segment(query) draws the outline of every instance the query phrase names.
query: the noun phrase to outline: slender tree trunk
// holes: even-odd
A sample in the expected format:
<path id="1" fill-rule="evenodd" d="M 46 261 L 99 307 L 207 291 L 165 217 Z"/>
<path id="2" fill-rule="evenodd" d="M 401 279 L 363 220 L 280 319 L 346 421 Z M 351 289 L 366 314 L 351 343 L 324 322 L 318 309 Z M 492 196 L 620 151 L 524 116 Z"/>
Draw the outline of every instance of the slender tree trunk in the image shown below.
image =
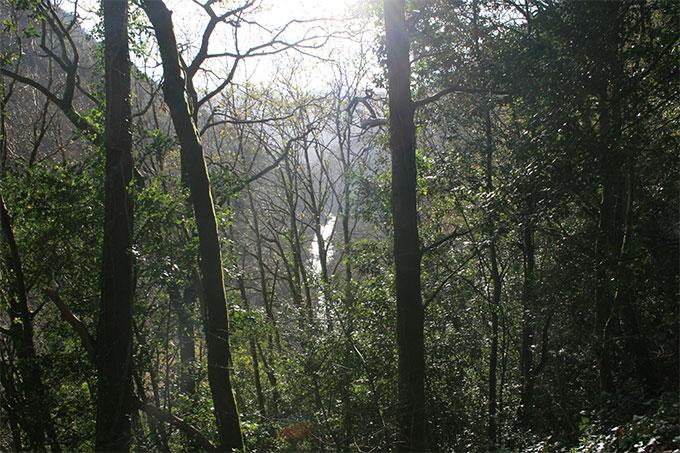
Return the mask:
<path id="1" fill-rule="evenodd" d="M 243 442 L 235 399 L 233 394 L 229 372 L 228 311 L 224 286 L 222 261 L 212 194 L 201 141 L 189 106 L 170 12 L 161 0 L 145 0 L 143 7 L 153 26 L 161 54 L 165 81 L 163 87 L 166 102 L 170 109 L 175 130 L 181 146 L 181 165 L 187 176 L 198 233 L 201 277 L 205 297 L 206 341 L 208 360 L 208 379 L 210 384 L 220 440 L 218 449 L 225 451 L 243 448 Z"/>
<path id="2" fill-rule="evenodd" d="M 254 381 L 256 392 L 257 403 L 260 416 L 265 416 L 266 412 L 263 393 L 262 389 L 258 358 L 256 345 L 256 341 L 253 335 L 249 335 L 249 346 L 251 357 L 253 364 Z M 238 276 L 238 282 L 239 290 L 241 294 L 241 298 L 244 304 L 246 309 L 250 309 L 243 276 Z M 233 231 L 232 233 L 232 239 L 233 237 Z"/>
<path id="3" fill-rule="evenodd" d="M 492 287 L 491 316 L 491 343 L 489 363 L 488 411 L 489 415 L 488 426 L 488 435 L 489 441 L 492 445 L 496 446 L 498 441 L 497 422 L 497 384 L 498 350 L 499 316 L 501 290 L 500 273 L 499 275 L 497 256 L 495 241 L 491 240 L 490 249 L 490 256 Z"/>
<path id="4" fill-rule="evenodd" d="M 499 328 L 499 318 L 502 284 L 497 254 L 496 232 L 496 223 L 493 212 L 488 215 L 487 224 L 487 233 L 489 237 L 489 262 L 492 286 L 491 310 L 491 343 L 489 364 L 488 411 L 489 418 L 488 423 L 488 438 L 493 449 L 498 442 L 497 419 L 496 421 L 498 404 L 497 397 L 498 340 Z M 486 110 L 484 118 L 486 139 L 485 161 L 486 192 L 490 194 L 494 191 L 493 180 L 493 156 L 494 150 L 490 112 Z"/>
<path id="5" fill-rule="evenodd" d="M 0 274 L 8 283 L 9 296 L 6 305 L 9 319 L 13 320 L 9 327 L 10 334 L 18 361 L 18 368 L 21 379 L 21 392 L 23 396 L 22 403 L 24 416 L 21 424 L 27 435 L 28 445 L 29 450 L 44 450 L 46 439 L 51 449 L 55 451 L 61 451 L 58 442 L 48 406 L 46 411 L 45 403 L 47 396 L 47 390 L 44 385 L 34 342 L 33 319 L 29 308 L 22 262 L 14 235 L 10 216 L 7 210 L 0 189 L 0 260 L 5 262 L 4 268 L 10 271 L 5 275 Z"/>
<path id="6" fill-rule="evenodd" d="M 170 451 L 168 443 L 168 437 L 163 425 L 158 423 L 156 419 L 146 414 L 147 423 L 149 428 L 150 435 L 158 450 L 161 451 Z M 148 403 L 144 386 L 139 372 L 136 369 L 133 373 L 133 381 L 136 388 L 138 397 L 142 403 L 146 404 Z M 156 399 L 155 403 L 156 407 L 160 407 L 159 401 L 158 401 L 156 389 L 154 389 L 154 395 Z M 152 376 L 152 382 L 156 382 Z"/>
<path id="7" fill-rule="evenodd" d="M 128 13 L 127 2 L 103 1 L 105 40 L 106 124 L 104 141 L 106 154 L 105 206 L 102 283 L 97 339 L 96 362 L 98 373 L 98 383 L 95 450 L 100 451 L 129 451 L 131 438 L 130 429 L 130 420 L 132 408 L 131 348 L 132 340 L 132 305 L 134 289 L 132 244 L 133 224 L 133 202 L 130 192 L 133 166 L 132 153 L 130 90 L 130 66 L 127 29 Z"/>
<path id="8" fill-rule="evenodd" d="M 248 198 L 253 218 L 253 225 L 256 241 L 256 254 L 258 269 L 258 273 L 260 288 L 267 317 L 275 328 L 276 322 L 274 317 L 273 308 L 269 298 L 266 280 L 266 276 L 263 257 L 262 242 L 260 230 L 258 212 L 256 208 L 252 194 L 249 187 L 247 189 Z"/>
<path id="9" fill-rule="evenodd" d="M 354 328 L 352 308 L 354 304 L 354 297 L 352 275 L 352 269 L 351 230 L 350 226 L 351 210 L 351 170 L 352 166 L 351 145 L 351 113 L 348 112 L 344 129 L 341 125 L 340 115 L 336 116 L 336 134 L 339 139 L 339 151 L 342 163 L 343 179 L 343 188 L 339 205 L 339 214 L 341 218 L 345 270 L 344 281 L 343 306 L 348 319 L 345 325 L 340 320 L 340 327 L 344 330 L 345 340 L 344 360 L 348 362 L 352 353 L 352 337 Z M 350 451 L 350 443 L 353 436 L 353 407 L 351 387 L 352 383 L 352 373 L 345 373 L 346 379 L 342 386 L 343 416 L 343 430 L 344 434 L 343 445 L 343 451 Z M 345 130 L 347 135 L 343 141 Z M 371 376 L 367 369 L 367 374 Z"/>
<path id="10" fill-rule="evenodd" d="M 392 156 L 392 192 L 391 199 L 394 233 L 394 255 L 396 270 L 398 375 L 398 424 L 399 438 L 397 448 L 404 451 L 423 451 L 427 450 L 425 430 L 426 424 L 424 386 L 425 365 L 424 352 L 424 315 L 421 290 L 421 257 L 419 242 L 417 219 L 414 105 L 411 98 L 410 80 L 409 38 L 405 17 L 404 0 L 384 0 L 384 13 L 386 36 L 388 92 L 390 119 L 390 148 Z"/>
<path id="11" fill-rule="evenodd" d="M 320 195 L 321 200 L 317 200 L 317 195 L 314 189 L 314 175 L 312 166 L 309 157 L 309 145 L 305 142 L 302 150 L 304 157 L 306 175 L 303 184 L 306 188 L 309 199 L 308 204 L 313 219 L 311 227 L 314 233 L 318 249 L 320 269 L 320 276 L 323 284 L 322 291 L 324 299 L 328 300 L 328 286 L 329 282 L 327 245 L 322 233 L 323 226 L 321 222 L 323 216 L 322 209 L 324 204 L 322 195 Z M 329 314 L 328 307 L 325 306 L 326 321 L 329 322 Z M 319 164 L 324 165 L 321 161 Z"/>
<path id="12" fill-rule="evenodd" d="M 599 220 L 595 248 L 595 318 L 594 349 L 599 375 L 599 382 L 601 391 L 610 393 L 614 391 L 612 356 L 614 352 L 610 342 L 609 335 L 614 315 L 614 290 L 611 281 L 613 277 L 611 273 L 614 268 L 614 252 L 618 243 L 616 230 L 619 193 L 616 189 L 615 161 L 612 159 L 611 150 L 614 145 L 612 135 L 612 117 L 610 109 L 610 103 L 606 95 L 606 88 L 603 88 L 600 100 L 599 115 L 600 128 L 599 133 L 601 150 L 600 155 L 599 175 L 602 194 L 599 207 Z"/>
<path id="13" fill-rule="evenodd" d="M 0 100 L 0 178 L 4 175 L 6 168 L 9 151 L 9 142 L 7 138 L 8 126 L 8 121 L 7 107 L 11 100 L 16 81 L 12 79 L 8 82 L 4 81 L 4 77 L 0 76 L 0 85 L 4 86 L 0 93 L 3 96 Z"/>
<path id="14" fill-rule="evenodd" d="M 520 398 L 517 415 L 517 422 L 525 427 L 529 426 L 531 418 L 533 403 L 534 377 L 533 361 L 534 333 L 534 318 L 533 287 L 535 260 L 534 238 L 533 227 L 529 219 L 525 219 L 522 229 L 523 272 L 522 305 L 523 310 L 522 319 L 522 334 L 520 356 Z"/>
<path id="15" fill-rule="evenodd" d="M 182 307 L 178 312 L 178 320 L 180 351 L 180 361 L 182 368 L 180 390 L 186 394 L 192 396 L 196 393 L 196 378 L 194 370 L 194 365 L 196 361 L 195 344 L 195 330 L 194 321 L 192 315 L 197 297 L 196 286 L 195 281 L 190 281 L 184 289 L 182 297 Z"/>
<path id="16" fill-rule="evenodd" d="M 249 202 L 253 216 L 253 226 L 256 239 L 256 254 L 260 287 L 260 288 L 267 317 L 270 322 L 276 338 L 276 344 L 280 347 L 280 342 L 275 315 L 274 316 L 273 303 L 273 295 L 270 296 L 267 286 L 266 276 L 262 245 L 262 237 L 260 232 L 259 219 L 250 188 L 247 188 Z M 274 282 L 276 281 L 276 277 L 274 277 Z"/>
<path id="17" fill-rule="evenodd" d="M 280 395 L 278 389 L 278 385 L 277 378 L 271 363 L 268 361 L 259 344 L 256 343 L 256 347 L 262 360 L 265 372 L 272 390 L 271 409 L 270 414 L 275 416 L 279 414 L 279 409 Z M 273 341 L 270 335 L 269 339 L 269 346 L 270 358 L 273 354 Z"/>
<path id="18" fill-rule="evenodd" d="M 610 287 L 605 266 L 607 251 L 607 233 L 605 227 L 610 215 L 611 192 L 609 187 L 603 187 L 600 209 L 600 216 L 598 232 L 595 248 L 595 260 L 596 264 L 595 279 L 595 317 L 594 350 L 597 363 L 600 391 L 612 393 L 615 387 L 612 376 L 612 349 L 609 343 L 609 325 L 612 313 L 613 301 L 610 294 Z"/>
<path id="19" fill-rule="evenodd" d="M 12 439 L 12 447 L 14 451 L 21 451 L 25 450 L 22 444 L 19 415 L 14 408 L 20 407 L 20 399 L 14 372 L 10 362 L 12 353 L 5 342 L 4 338 L 0 338 L 0 383 L 4 391 L 3 396 L 0 400 L 0 408 L 5 411 L 7 423 L 9 427 Z"/>
<path id="20" fill-rule="evenodd" d="M 624 231 L 617 265 L 616 278 L 617 286 L 614 301 L 615 307 L 620 307 L 623 323 L 627 333 L 626 347 L 633 358 L 634 367 L 638 380 L 644 387 L 646 392 L 651 395 L 657 391 L 659 381 L 655 367 L 650 355 L 647 339 L 641 330 L 638 314 L 635 305 L 635 292 L 633 288 L 633 273 L 630 267 L 631 263 L 630 250 L 632 238 L 633 206 L 635 182 L 635 168 L 632 159 L 629 163 L 628 182 L 628 189 L 625 216 Z"/>
<path id="21" fill-rule="evenodd" d="M 288 206 L 290 217 L 290 244 L 293 260 L 293 277 L 296 285 L 300 292 L 299 294 L 300 302 L 304 296 L 304 303 L 307 314 L 308 322 L 310 326 L 314 319 L 314 310 L 309 281 L 303 259 L 302 252 L 302 243 L 298 226 L 297 213 L 298 198 L 297 176 L 291 169 L 289 157 L 284 160 L 284 167 L 291 186 L 285 185 L 286 194 L 285 195 Z"/>
<path id="22" fill-rule="evenodd" d="M 265 269 L 263 257 L 262 242 L 259 223 L 259 219 L 252 194 L 249 187 L 247 189 L 249 203 L 253 217 L 253 225 L 256 241 L 256 255 L 260 288 L 267 317 L 275 334 L 268 334 L 268 350 L 271 359 L 274 353 L 274 341 L 273 336 L 276 335 L 278 339 L 276 320 L 273 309 L 273 301 L 269 294 L 267 286 Z M 262 361 L 263 367 L 271 388 L 272 394 L 269 414 L 274 416 L 278 415 L 280 397 L 278 389 L 278 385 L 275 373 L 258 343 L 255 343 L 255 347 Z"/>
<path id="23" fill-rule="evenodd" d="M 180 363 L 179 380 L 179 388 L 182 393 L 188 396 L 192 396 L 196 390 L 196 384 L 193 369 L 196 358 L 194 337 L 195 333 L 194 324 L 192 317 L 193 308 L 197 296 L 194 282 L 190 281 L 184 288 L 183 292 L 180 295 L 180 288 L 175 285 L 171 285 L 168 290 L 169 296 L 172 303 L 172 308 L 177 320 L 177 335 L 179 346 Z"/>

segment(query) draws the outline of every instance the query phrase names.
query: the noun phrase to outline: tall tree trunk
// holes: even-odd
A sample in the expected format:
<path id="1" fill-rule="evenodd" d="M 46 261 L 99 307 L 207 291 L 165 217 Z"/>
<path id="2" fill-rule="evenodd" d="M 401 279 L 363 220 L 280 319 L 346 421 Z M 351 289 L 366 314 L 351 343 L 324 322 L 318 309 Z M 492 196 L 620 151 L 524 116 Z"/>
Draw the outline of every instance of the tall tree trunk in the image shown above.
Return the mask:
<path id="1" fill-rule="evenodd" d="M 600 391 L 611 393 L 615 390 L 613 376 L 613 358 L 614 350 L 610 341 L 610 331 L 615 321 L 614 288 L 612 272 L 616 269 L 616 257 L 621 245 L 620 233 L 618 232 L 620 195 L 617 173 L 621 156 L 614 156 L 613 151 L 616 147 L 616 128 L 613 123 L 611 104 L 607 94 L 607 87 L 601 87 L 599 111 L 599 132 L 600 160 L 598 172 L 600 181 L 601 195 L 599 207 L 599 218 L 595 248 L 595 318 L 594 349 L 599 375 Z"/>
<path id="2" fill-rule="evenodd" d="M 16 81 L 12 79 L 6 82 L 0 74 L 0 84 L 3 88 L 0 92 L 2 96 L 0 100 L 0 179 L 4 174 L 6 169 L 8 154 L 9 156 L 9 142 L 7 138 L 8 126 L 8 117 L 7 108 L 12 98 Z"/>
<path id="3" fill-rule="evenodd" d="M 205 296 L 206 342 L 208 361 L 208 378 L 212 394 L 220 440 L 218 449 L 225 451 L 243 448 L 243 443 L 237 408 L 232 389 L 229 372 L 228 316 L 223 277 L 223 269 L 212 194 L 201 141 L 188 102 L 170 11 L 161 0 L 145 0 L 143 7 L 153 27 L 160 50 L 165 80 L 163 87 L 166 102 L 170 109 L 175 130 L 181 146 L 181 165 L 187 176 L 198 233 L 201 278 Z"/>
<path id="4" fill-rule="evenodd" d="M 268 361 L 259 344 L 256 343 L 257 350 L 262 360 L 265 372 L 272 390 L 272 394 L 270 407 L 271 407 L 269 414 L 275 416 L 279 414 L 279 409 L 280 395 L 278 389 L 278 383 L 274 369 L 271 363 Z M 268 344 L 270 356 L 272 358 L 274 348 L 271 336 L 268 336 Z"/>
<path id="5" fill-rule="evenodd" d="M 491 313 L 491 343 L 489 364 L 488 401 L 488 439 L 491 445 L 495 446 L 498 441 L 497 422 L 497 409 L 498 405 L 497 396 L 498 339 L 499 329 L 499 318 L 502 283 L 497 254 L 495 213 L 490 212 L 487 221 L 487 233 L 489 237 L 489 263 L 491 276 L 492 290 L 490 309 Z M 492 129 L 490 113 L 487 108 L 484 118 L 485 124 L 486 148 L 485 153 L 486 191 L 488 195 L 494 191 L 493 180 L 493 158 L 494 148 L 492 136 Z"/>
<path id="6" fill-rule="evenodd" d="M 396 271 L 398 376 L 398 424 L 399 438 L 397 448 L 404 451 L 423 451 L 427 449 L 425 431 L 426 424 L 424 388 L 425 363 L 424 354 L 424 315 L 421 290 L 421 259 L 417 222 L 414 106 L 411 98 L 410 81 L 409 39 L 405 16 L 403 0 L 384 0 L 384 12 L 386 39 L 388 91 L 390 119 L 390 148 L 392 156 L 392 192 L 391 199 L 394 233 L 394 255 Z"/>
<path id="7" fill-rule="evenodd" d="M 273 294 L 270 296 L 267 286 L 266 276 L 262 245 L 262 237 L 260 232 L 259 219 L 250 188 L 248 186 L 247 190 L 251 211 L 253 215 L 253 227 L 256 239 L 256 254 L 260 287 L 261 292 L 266 313 L 268 319 L 271 324 L 277 344 L 280 350 L 280 340 L 275 316 L 273 308 Z M 276 281 L 276 275 L 273 280 Z M 272 293 L 274 292 L 272 288 Z"/>
<path id="8" fill-rule="evenodd" d="M 352 286 L 352 259 L 350 222 L 351 200 L 351 115 L 348 113 L 346 125 L 346 140 L 341 140 L 344 135 L 340 120 L 336 118 L 336 129 L 339 139 L 340 154 L 342 158 L 343 182 L 342 198 L 339 202 L 340 208 L 339 214 L 342 218 L 342 230 L 345 271 L 345 286 L 343 296 L 344 310 L 348 317 L 345 326 L 340 319 L 340 327 L 344 330 L 345 340 L 344 361 L 349 362 L 352 351 L 352 338 L 354 327 L 353 318 L 354 294 Z M 349 451 L 353 433 L 353 426 L 352 377 L 351 369 L 349 373 L 345 373 L 346 380 L 343 384 L 341 398 L 343 404 L 342 414 L 343 433 L 343 451 Z"/>
<path id="9" fill-rule="evenodd" d="M 98 374 L 95 451 L 130 451 L 130 419 L 132 408 L 131 348 L 132 342 L 132 305 L 134 289 L 132 244 L 133 230 L 133 200 L 129 191 L 132 178 L 132 151 L 130 92 L 130 66 L 127 29 L 128 13 L 127 2 L 103 1 L 105 44 L 106 118 L 105 137 L 106 167 L 102 283 L 100 309 L 97 336 L 96 362 Z"/>
<path id="10" fill-rule="evenodd" d="M 258 212 L 256 208 L 250 187 L 246 187 L 250 207 L 253 218 L 253 227 L 255 235 L 256 254 L 258 269 L 258 274 L 260 286 L 260 291 L 262 295 L 264 307 L 268 318 L 274 328 L 276 327 L 276 321 L 274 315 L 273 308 L 268 295 L 262 245 L 262 239 L 260 230 Z"/>

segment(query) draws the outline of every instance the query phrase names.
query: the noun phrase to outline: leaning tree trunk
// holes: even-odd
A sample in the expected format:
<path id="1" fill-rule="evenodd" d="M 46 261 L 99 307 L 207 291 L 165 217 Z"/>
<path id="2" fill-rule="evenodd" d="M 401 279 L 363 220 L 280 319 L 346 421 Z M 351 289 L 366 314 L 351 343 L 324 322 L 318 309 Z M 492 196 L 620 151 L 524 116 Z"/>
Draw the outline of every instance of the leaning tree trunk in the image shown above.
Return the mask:
<path id="1" fill-rule="evenodd" d="M 399 432 L 398 449 L 404 451 L 426 451 L 424 380 L 425 371 L 424 348 L 424 312 L 422 302 L 420 274 L 421 270 L 421 257 L 417 222 L 414 105 L 411 98 L 410 86 L 409 38 L 404 12 L 404 0 L 384 0 L 384 11 L 386 38 L 388 92 L 390 119 L 390 148 L 392 156 L 392 192 L 391 199 L 394 233 L 394 256 L 396 271 L 398 374 L 398 428 Z"/>
<path id="2" fill-rule="evenodd" d="M 132 244 L 133 230 L 133 201 L 129 191 L 132 178 L 132 152 L 130 90 L 130 66 L 127 29 L 128 11 L 127 2 L 103 1 L 105 44 L 106 120 L 104 143 L 106 156 L 104 237 L 101 297 L 97 337 L 96 363 L 98 372 L 98 384 L 95 451 L 130 451 L 130 419 L 132 407 L 131 350 L 132 338 L 132 303 L 134 291 Z"/>
<path id="3" fill-rule="evenodd" d="M 223 269 L 211 188 L 200 137 L 187 100 L 185 86 L 170 12 L 161 0 L 145 0 L 143 7 L 153 27 L 160 50 L 165 80 L 163 85 L 165 100 L 170 109 L 175 130 L 180 143 L 182 170 L 187 176 L 198 233 L 199 241 L 200 268 L 205 298 L 206 325 L 205 330 L 208 361 L 208 378 L 212 394 L 220 440 L 218 449 L 225 451 L 242 448 L 243 444 L 237 408 L 232 389 L 229 372 L 228 314 L 223 277 Z"/>

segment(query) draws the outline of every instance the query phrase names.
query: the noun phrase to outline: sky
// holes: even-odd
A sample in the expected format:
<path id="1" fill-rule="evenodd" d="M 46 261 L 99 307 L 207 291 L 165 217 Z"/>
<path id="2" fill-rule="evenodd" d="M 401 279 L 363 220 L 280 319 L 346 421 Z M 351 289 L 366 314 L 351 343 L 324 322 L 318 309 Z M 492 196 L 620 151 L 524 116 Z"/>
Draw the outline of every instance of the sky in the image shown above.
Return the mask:
<path id="1" fill-rule="evenodd" d="M 274 80 L 282 67 L 290 66 L 294 62 L 300 66 L 300 75 L 307 71 L 311 73 L 306 84 L 319 84 L 318 88 L 333 76 L 332 70 L 323 62 L 331 58 L 350 58 L 353 53 L 360 52 L 360 45 L 354 40 L 346 39 L 351 23 L 364 33 L 364 48 L 372 37 L 370 23 L 358 26 L 357 22 L 349 22 L 345 20 L 367 2 L 359 0 L 256 0 L 256 4 L 247 17 L 252 23 L 244 25 L 237 30 L 240 52 L 271 39 L 272 34 L 293 20 L 306 21 L 289 25 L 282 38 L 289 42 L 308 36 L 333 34 L 338 37 L 331 40 L 320 49 L 307 51 L 315 57 L 297 52 L 289 52 L 257 58 L 250 58 L 240 63 L 236 81 L 242 83 L 246 81 L 257 84 L 269 83 Z M 200 36 L 208 18 L 194 0 L 165 0 L 167 7 L 172 11 L 176 35 L 180 43 L 200 42 Z M 235 42 L 232 27 L 223 26 L 216 29 L 211 40 L 210 52 L 233 51 Z M 97 15 L 99 0 L 77 0 L 80 14 L 84 19 L 84 27 L 92 29 L 98 20 Z M 223 75 L 230 66 L 230 59 L 215 60 L 211 64 L 211 70 Z M 227 0 L 216 3 L 215 8 L 232 9 L 246 0 Z M 152 62 L 145 71 L 155 79 L 160 78 L 160 72 Z M 73 0 L 58 0 L 66 10 L 72 10 Z M 144 63 L 137 58 L 134 62 L 137 67 L 143 67 Z M 148 40 L 149 48 L 153 50 L 153 40 Z"/>
<path id="2" fill-rule="evenodd" d="M 310 71 L 314 74 L 307 83 L 322 83 L 324 79 L 331 77 L 331 73 L 324 61 L 340 54 L 347 56 L 357 51 L 357 44 L 347 37 L 349 21 L 344 20 L 351 15 L 357 0 L 262 0 L 251 17 L 263 27 L 256 26 L 240 27 L 238 36 L 241 52 L 253 45 L 268 41 L 271 36 L 271 31 L 280 29 L 292 20 L 306 21 L 290 25 L 283 37 L 289 42 L 305 37 L 334 34 L 338 37 L 329 41 L 320 49 L 310 49 L 304 51 L 318 58 L 313 58 L 302 53 L 291 51 L 281 54 L 245 60 L 240 66 L 241 72 L 238 79 L 258 83 L 268 83 L 276 76 L 280 68 L 290 65 L 294 60 L 304 71 Z M 226 34 L 215 33 L 213 49 L 227 49 L 233 46 L 234 39 L 230 28 Z M 177 16 L 176 21 L 182 24 L 182 29 L 191 31 L 197 28 L 193 15 L 184 15 L 181 19 Z M 177 14 L 188 0 L 172 0 L 173 6 L 178 5 Z M 364 33 L 369 30 L 364 26 Z M 323 41 L 318 38 L 317 43 Z"/>

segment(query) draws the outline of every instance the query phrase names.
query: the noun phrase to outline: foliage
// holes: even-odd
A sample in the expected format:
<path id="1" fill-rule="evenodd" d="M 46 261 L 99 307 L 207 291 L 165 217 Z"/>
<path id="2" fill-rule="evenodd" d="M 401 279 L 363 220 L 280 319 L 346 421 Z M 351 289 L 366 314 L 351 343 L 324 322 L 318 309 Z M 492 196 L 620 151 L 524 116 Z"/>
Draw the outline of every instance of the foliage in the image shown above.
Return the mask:
<path id="1" fill-rule="evenodd" d="M 679 205 L 678 3 L 652 0 L 609 2 L 438 0 L 407 2 L 413 63 L 412 94 L 416 103 L 417 192 L 425 324 L 427 437 L 433 451 L 663 451 L 677 448 L 680 437 L 677 402 Z M 284 68 L 268 85 L 233 83 L 199 105 L 193 117 L 201 135 L 221 244 L 229 317 L 230 369 L 248 451 L 367 451 L 392 449 L 397 438 L 397 368 L 395 276 L 388 145 L 382 124 L 386 109 L 381 86 L 370 89 L 372 58 L 363 53 L 333 66 L 334 80 L 324 89 L 306 87 L 303 67 Z M 94 336 L 100 292 L 104 186 L 102 152 L 79 139 L 92 131 L 74 130 L 53 105 L 3 72 L 0 185 L 23 264 L 38 365 L 48 392 L 44 401 L 63 450 L 90 451 L 93 447 L 96 373 L 78 336 L 43 293 L 43 287 L 54 289 Z M 208 375 L 196 223 L 180 161 L 179 143 L 153 67 L 156 52 L 144 14 L 134 5 L 130 28 L 138 68 L 134 72 L 135 214 L 134 389 L 136 397 L 191 424 L 213 443 L 218 439 Z M 17 12 L 3 24 L 14 47 L 2 48 L 3 66 L 55 88 L 61 85 L 58 63 L 47 78 L 48 54 L 33 51 L 42 31 L 22 18 L 33 2 L 12 2 Z M 84 38 L 75 21 L 72 29 L 81 55 L 76 105 L 96 131 L 103 123 L 102 80 L 88 65 L 99 58 L 101 46 Z M 186 432 L 140 411 L 133 411 L 134 450 L 199 450 Z M 6 394 L 20 387 L 19 359 L 6 331 L 13 321 L 6 303 L 0 316 L 0 387 Z M 0 450 L 25 445 L 26 430 L 21 411 L 3 404 L 0 409 Z M 607 350 L 614 390 L 602 388 L 602 351 Z M 250 9 L 222 24 L 237 30 L 256 17 Z M 230 75 L 213 65 L 205 73 L 222 81 Z M 601 304 L 607 302 L 606 340 L 602 342 Z M 187 86 L 187 96 L 211 93 L 206 87 Z M 1 281 L 2 301 L 10 300 L 11 286 Z M 186 59 L 201 48 L 194 42 L 181 53 Z M 379 20 L 380 10 L 375 2 L 365 8 Z"/>

